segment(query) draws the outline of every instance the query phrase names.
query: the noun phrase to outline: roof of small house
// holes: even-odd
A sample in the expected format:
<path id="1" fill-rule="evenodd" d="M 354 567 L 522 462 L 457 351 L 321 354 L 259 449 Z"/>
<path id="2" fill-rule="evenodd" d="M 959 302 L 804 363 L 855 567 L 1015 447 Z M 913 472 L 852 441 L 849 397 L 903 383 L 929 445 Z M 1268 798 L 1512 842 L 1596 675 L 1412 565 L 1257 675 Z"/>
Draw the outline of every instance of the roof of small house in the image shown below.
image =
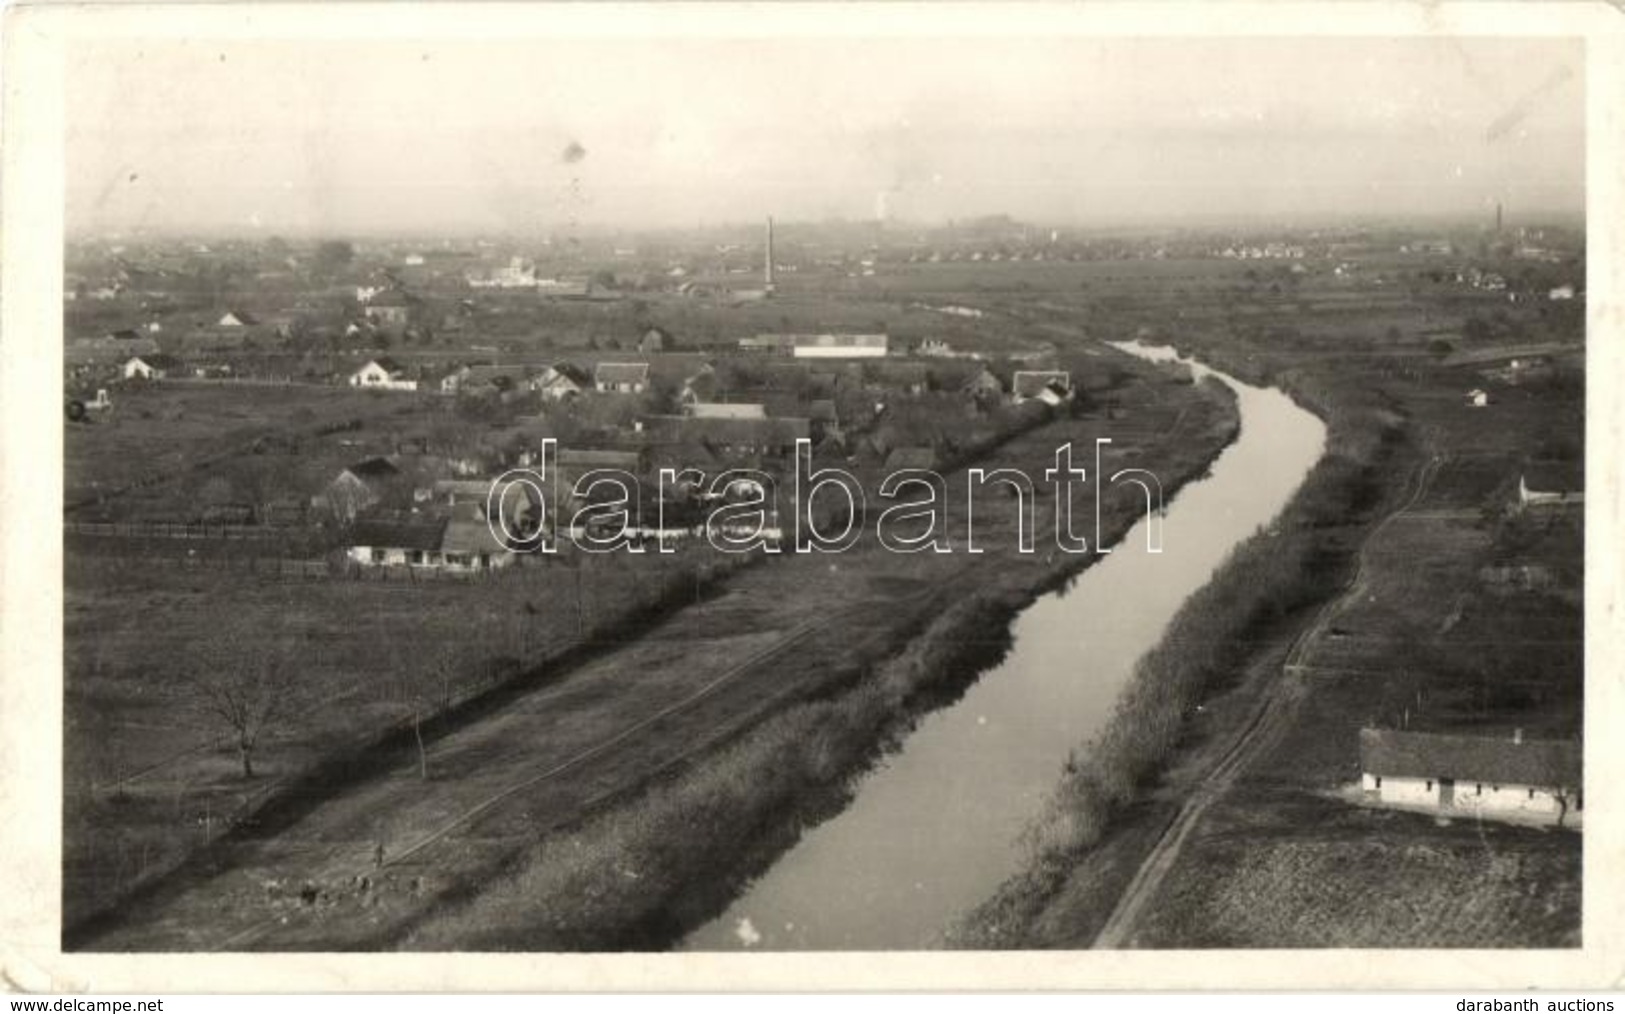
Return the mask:
<path id="1" fill-rule="evenodd" d="M 1517 744 L 1511 736 L 1498 737 L 1444 734 L 1373 729 L 1360 730 L 1361 769 L 1367 774 L 1394 777 L 1442 778 L 1509 785 L 1538 786 L 1573 786 L 1580 780 L 1582 751 L 1580 743 L 1568 740 L 1526 740 Z"/>
<path id="2" fill-rule="evenodd" d="M 253 326 L 259 323 L 259 318 L 255 315 L 246 311 L 238 310 L 228 310 L 221 318 L 222 323 L 228 318 L 234 318 L 241 324 L 245 326 Z"/>
<path id="3" fill-rule="evenodd" d="M 636 472 L 642 468 L 644 457 L 640 451 L 634 450 L 599 448 L 560 448 L 556 454 L 559 467 L 573 470 L 614 469 Z"/>
<path id="4" fill-rule="evenodd" d="M 150 367 L 162 370 L 178 369 L 182 364 L 180 360 L 174 356 L 161 353 L 151 353 L 132 357 L 132 362 L 138 360 Z"/>
<path id="5" fill-rule="evenodd" d="M 696 418 L 767 418 L 767 412 L 764 406 L 758 403 L 732 403 L 696 402 L 689 406 L 689 413 Z"/>
<path id="6" fill-rule="evenodd" d="M 582 385 L 590 382 L 591 378 L 585 370 L 575 364 L 567 362 L 557 362 L 551 367 L 552 375 L 549 379 L 549 383 L 561 378 L 568 380 L 578 385 Z"/>
<path id="7" fill-rule="evenodd" d="M 345 470 L 359 478 L 387 478 L 400 474 L 397 466 L 384 457 L 373 457 L 351 465 Z"/>
<path id="8" fill-rule="evenodd" d="M 599 362 L 596 367 L 594 377 L 598 383 L 644 383 L 648 380 L 649 365 L 645 362 Z"/>
<path id="9" fill-rule="evenodd" d="M 433 481 L 431 489 L 435 496 L 444 496 L 473 497 L 483 499 L 487 497 L 493 488 L 493 479 L 441 479 Z"/>
<path id="10" fill-rule="evenodd" d="M 714 447 L 741 446 L 784 448 L 791 446 L 797 439 L 809 437 L 810 424 L 806 418 L 710 418 L 671 416 L 646 416 L 643 420 L 646 437 L 653 443 L 680 443 L 703 442 Z"/>
<path id="11" fill-rule="evenodd" d="M 471 511 L 454 515 L 444 523 L 443 533 L 436 547 L 444 552 L 470 554 L 503 552 L 508 550 L 496 537 L 489 522 L 477 513 Z"/>
<path id="12" fill-rule="evenodd" d="M 446 519 L 407 521 L 365 519 L 357 521 L 351 529 L 349 542 L 352 547 L 385 548 L 432 551 L 441 549 L 447 523 Z"/>
<path id="13" fill-rule="evenodd" d="M 143 337 L 141 333 L 134 329 L 127 328 L 114 331 L 109 333 L 108 337 L 120 341 L 133 341 L 138 340 Z"/>
<path id="14" fill-rule="evenodd" d="M 1023 397 L 1036 397 L 1054 383 L 1059 383 L 1063 392 L 1070 389 L 1070 377 L 1066 371 L 1017 371 L 1013 374 L 1011 389 L 1017 395 Z"/>
<path id="15" fill-rule="evenodd" d="M 400 374 L 403 370 L 402 365 L 388 356 L 381 356 L 369 360 L 354 372 L 360 372 L 370 365 L 375 365 L 391 375 Z"/>
<path id="16" fill-rule="evenodd" d="M 968 378 L 963 386 L 967 390 L 973 390 L 986 387 L 990 385 L 1000 391 L 1004 390 L 1004 382 L 997 375 L 985 366 Z"/>
<path id="17" fill-rule="evenodd" d="M 1578 492 L 1584 489 L 1584 472 L 1581 463 L 1555 462 L 1535 462 L 1525 467 L 1522 474 L 1524 485 L 1529 491 L 1546 492 Z"/>

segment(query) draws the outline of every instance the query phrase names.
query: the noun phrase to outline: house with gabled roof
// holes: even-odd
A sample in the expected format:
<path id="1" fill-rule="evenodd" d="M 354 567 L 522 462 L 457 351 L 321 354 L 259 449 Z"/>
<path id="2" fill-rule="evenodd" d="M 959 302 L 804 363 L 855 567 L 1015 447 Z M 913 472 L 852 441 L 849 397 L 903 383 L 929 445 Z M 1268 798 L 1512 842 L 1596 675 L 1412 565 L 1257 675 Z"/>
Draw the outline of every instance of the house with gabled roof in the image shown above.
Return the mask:
<path id="1" fill-rule="evenodd" d="M 450 573 L 477 574 L 511 566 L 517 560 L 513 550 L 498 539 L 490 523 L 478 508 L 463 507 L 453 512 L 449 517 L 402 520 L 362 519 L 350 529 L 346 556 L 350 562 L 363 568 L 388 567 L 432 570 Z"/>
<path id="2" fill-rule="evenodd" d="M 401 391 L 416 391 L 418 386 L 417 380 L 409 377 L 402 365 L 388 357 L 380 357 L 370 360 L 350 375 L 348 382 L 350 386 L 367 389 Z"/>
<path id="3" fill-rule="evenodd" d="M 640 394 L 647 390 L 649 382 L 649 364 L 645 362 L 599 362 L 594 371 L 594 386 L 597 391 L 607 393 L 625 393 Z"/>
<path id="4" fill-rule="evenodd" d="M 999 400 L 1005 393 L 1004 382 L 985 365 L 962 385 L 962 391 L 978 403 L 986 403 Z"/>
<path id="5" fill-rule="evenodd" d="M 233 328 L 257 326 L 260 322 L 256 316 L 246 311 L 238 310 L 229 310 L 218 320 L 215 326 L 225 328 Z"/>
<path id="6" fill-rule="evenodd" d="M 405 480 L 399 468 L 386 457 L 373 457 L 353 464 L 344 469 L 322 491 L 312 498 L 312 507 L 325 511 L 342 523 L 351 523 L 363 512 L 382 503 L 393 502 L 405 504 Z"/>
<path id="7" fill-rule="evenodd" d="M 395 328 L 404 327 L 410 322 L 413 301 L 404 293 L 397 289 L 387 289 L 374 295 L 364 306 L 364 317 L 382 326 Z"/>
<path id="8" fill-rule="evenodd" d="M 1561 821 L 1583 809 L 1582 750 L 1577 740 L 1527 740 L 1520 729 L 1501 737 L 1369 729 L 1359 731 L 1361 788 L 1369 799 L 1387 805 L 1490 817 L 1499 816 Z"/>
<path id="9" fill-rule="evenodd" d="M 123 366 L 123 375 L 125 379 L 157 380 L 163 379 L 179 372 L 183 364 L 175 356 L 159 353 L 131 357 Z"/>
<path id="10" fill-rule="evenodd" d="M 561 401 L 576 397 L 588 390 L 592 384 L 592 380 L 583 369 L 571 363 L 559 361 L 527 382 L 529 389 L 539 394 L 547 401 Z"/>

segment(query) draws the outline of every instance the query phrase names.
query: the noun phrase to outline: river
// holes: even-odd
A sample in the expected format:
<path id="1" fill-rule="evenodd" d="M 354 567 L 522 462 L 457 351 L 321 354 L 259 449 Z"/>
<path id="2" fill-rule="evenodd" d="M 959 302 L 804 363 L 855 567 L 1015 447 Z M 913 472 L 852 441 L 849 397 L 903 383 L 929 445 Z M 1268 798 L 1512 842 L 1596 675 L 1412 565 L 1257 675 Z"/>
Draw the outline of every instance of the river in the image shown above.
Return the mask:
<path id="1" fill-rule="evenodd" d="M 1011 649 L 1001 662 L 984 672 L 957 703 L 924 716 L 902 744 L 856 782 L 852 801 L 839 815 L 809 830 L 717 918 L 682 942 L 682 950 L 827 950 L 912 949 L 932 946 L 956 918 L 984 900 L 1024 864 L 1021 833 L 1057 785 L 1067 756 L 1099 731 L 1139 658 L 1159 640 L 1166 625 L 1189 595 L 1204 584 L 1235 545 L 1275 519 L 1324 450 L 1325 427 L 1275 388 L 1257 388 L 1190 361 L 1198 375 L 1213 375 L 1236 391 L 1241 425 L 1238 437 L 1214 462 L 1209 476 L 1188 483 L 1167 506 L 1160 553 L 1149 553 L 1143 517 L 1111 553 L 1101 556 L 1066 589 L 1044 595 L 1013 619 Z M 1125 343 L 1116 347 L 1161 362 L 1179 358 L 1172 350 Z"/>

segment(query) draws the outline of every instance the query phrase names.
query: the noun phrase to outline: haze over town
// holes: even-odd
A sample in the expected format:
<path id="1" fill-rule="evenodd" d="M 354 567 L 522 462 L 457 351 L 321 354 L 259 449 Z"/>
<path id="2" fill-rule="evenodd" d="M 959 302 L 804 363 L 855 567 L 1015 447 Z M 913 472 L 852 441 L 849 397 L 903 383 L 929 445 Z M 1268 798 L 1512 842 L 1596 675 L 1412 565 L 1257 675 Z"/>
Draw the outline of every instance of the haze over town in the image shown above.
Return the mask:
<path id="1" fill-rule="evenodd" d="M 928 223 L 998 212 L 1051 224 L 1113 225 L 1488 214 L 1498 200 L 1532 214 L 1579 213 L 1583 186 L 1583 46 L 1576 41 L 1479 38 L 1328 39 L 1171 39 L 1006 41 L 801 39 L 528 40 L 449 43 L 127 40 L 76 47 L 67 75 L 69 231 L 145 230 L 276 234 L 546 232 L 780 219 L 896 219 Z"/>

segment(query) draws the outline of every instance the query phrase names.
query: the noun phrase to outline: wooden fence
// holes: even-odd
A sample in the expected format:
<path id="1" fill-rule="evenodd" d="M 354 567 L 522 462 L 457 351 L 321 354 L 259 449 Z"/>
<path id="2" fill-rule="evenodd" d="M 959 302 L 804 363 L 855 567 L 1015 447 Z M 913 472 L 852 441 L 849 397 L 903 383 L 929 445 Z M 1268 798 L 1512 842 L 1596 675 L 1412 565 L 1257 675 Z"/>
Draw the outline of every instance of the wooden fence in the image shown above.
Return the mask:
<path id="1" fill-rule="evenodd" d="M 65 528 L 68 533 L 81 535 L 138 538 L 241 540 L 285 539 L 290 535 L 301 533 L 304 529 L 292 526 L 166 522 L 90 522 L 68 521 Z"/>

